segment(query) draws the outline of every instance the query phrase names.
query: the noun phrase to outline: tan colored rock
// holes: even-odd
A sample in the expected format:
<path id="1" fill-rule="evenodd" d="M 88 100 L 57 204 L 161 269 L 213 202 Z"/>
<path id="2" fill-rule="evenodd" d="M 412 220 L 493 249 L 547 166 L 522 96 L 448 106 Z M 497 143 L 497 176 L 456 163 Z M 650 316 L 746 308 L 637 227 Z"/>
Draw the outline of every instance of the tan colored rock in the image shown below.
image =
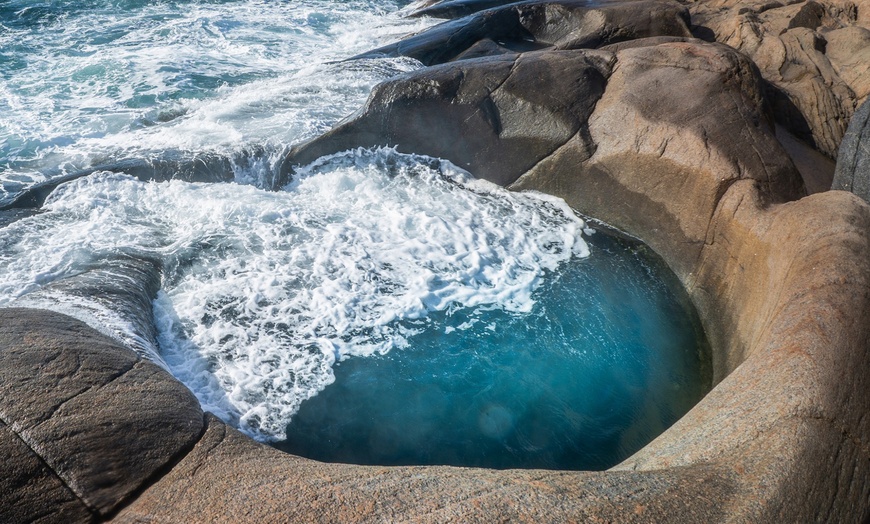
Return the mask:
<path id="1" fill-rule="evenodd" d="M 47 493 L 61 507 L 77 508 L 55 480 L 59 477 L 81 501 L 116 522 L 802 522 L 863 522 L 870 516 L 870 338 L 870 206 L 853 194 L 831 190 L 803 198 L 800 177 L 776 138 L 756 71 L 745 57 L 721 45 L 662 41 L 594 53 L 610 66 L 607 84 L 583 130 L 569 133 L 552 154 L 534 162 L 513 187 L 540 190 L 559 196 L 583 213 L 603 218 L 652 245 L 676 272 L 698 308 L 713 351 L 717 386 L 687 415 L 645 448 L 608 472 L 517 470 L 501 471 L 446 467 L 378 467 L 320 463 L 276 452 L 207 417 L 204 434 L 188 432 L 197 414 L 172 378 L 136 360 L 130 352 L 74 321 L 45 312 L 0 309 L 0 417 L 16 435 L 0 430 L 0 451 L 31 468 L 39 487 L 0 495 L 21 508 L 18 494 Z M 100 470 L 82 458 L 98 448 L 110 467 Z M 26 450 L 7 438 L 18 436 L 49 468 L 37 468 Z M 514 111 L 500 129 L 520 129 L 525 113 Z M 155 420 L 175 424 L 174 440 L 155 431 Z M 812 25 L 828 16 L 812 8 L 797 21 Z M 547 99 L 545 86 L 528 80 L 538 102 Z M 434 97 L 416 99 L 428 113 L 439 108 Z M 362 127 L 369 138 L 379 132 L 372 119 Z M 806 35 L 807 27 L 794 24 L 785 34 Z M 402 110 L 412 114 L 415 97 L 405 97 Z M 444 105 L 454 103 L 450 90 L 441 90 Z M 118 502 L 133 493 L 135 499 L 118 509 Z"/>
<path id="2" fill-rule="evenodd" d="M 836 158 L 837 148 L 855 108 L 870 94 L 870 76 L 867 72 L 870 44 L 867 33 L 870 4 L 865 0 L 808 0 L 795 3 L 746 0 L 721 0 L 708 2 L 697 2 L 690 5 L 694 34 L 727 44 L 747 54 L 758 65 L 763 77 L 775 87 L 771 92 L 778 120 L 792 133 L 831 158 Z"/>

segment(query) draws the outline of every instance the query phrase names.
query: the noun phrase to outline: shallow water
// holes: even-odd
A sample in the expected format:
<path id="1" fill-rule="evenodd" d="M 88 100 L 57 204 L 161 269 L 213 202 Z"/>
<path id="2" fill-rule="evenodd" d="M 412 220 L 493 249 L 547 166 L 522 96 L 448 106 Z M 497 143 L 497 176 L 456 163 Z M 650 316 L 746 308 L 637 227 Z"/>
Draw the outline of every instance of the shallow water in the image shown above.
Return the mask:
<path id="1" fill-rule="evenodd" d="M 698 400 L 706 384 L 704 348 L 690 307 L 670 285 L 659 263 L 639 253 L 645 250 L 595 233 L 560 200 L 541 195 L 508 193 L 440 160 L 382 150 L 346 152 L 301 168 L 291 183 L 278 191 L 266 191 L 284 152 L 293 144 L 318 135 L 360 106 L 375 83 L 421 66 L 410 59 L 340 61 L 433 24 L 434 20 L 401 18 L 400 5 L 387 0 L 272 2 L 252 1 L 13 1 L 0 7 L 0 206 L 30 185 L 83 168 L 128 158 L 175 159 L 210 153 L 230 158 L 232 183 L 143 182 L 121 173 L 99 172 L 58 187 L 38 215 L 0 215 L 0 307 L 21 301 L 81 316 L 171 371 L 196 394 L 205 408 L 256 439 L 296 446 L 294 450 L 325 459 L 367 462 L 476 464 L 497 467 L 602 467 L 648 440 Z M 163 264 L 163 285 L 154 303 L 157 346 L 139 336 L 132 323 L 98 300 L 50 290 L 52 284 L 94 268 L 109 267 L 120 257 L 143 257 Z M 425 421 L 437 413 L 464 414 L 440 425 L 457 428 L 442 435 L 422 431 L 433 424 L 407 418 L 426 409 Z M 365 428 L 357 421 L 333 422 L 346 414 L 361 414 L 364 406 L 379 407 Z M 407 446 L 376 435 L 413 434 L 421 450 L 412 456 Z M 337 445 L 316 450 L 298 438 L 309 432 Z M 591 419 L 610 421 L 587 437 L 576 436 Z M 535 451 L 543 441 L 555 443 L 550 451 Z M 406 397 L 417 400 L 403 411 Z"/>

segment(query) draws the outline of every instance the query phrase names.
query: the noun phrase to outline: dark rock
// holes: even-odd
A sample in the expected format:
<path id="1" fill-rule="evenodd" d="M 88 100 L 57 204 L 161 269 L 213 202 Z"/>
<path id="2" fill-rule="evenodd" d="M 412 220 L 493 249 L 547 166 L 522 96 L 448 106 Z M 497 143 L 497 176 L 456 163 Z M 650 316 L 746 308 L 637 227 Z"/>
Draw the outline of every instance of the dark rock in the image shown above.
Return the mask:
<path id="1" fill-rule="evenodd" d="M 91 521 L 94 516 L 84 504 L 19 436 L 19 435 L 0 421 L 0 460 L 3 464 L 0 479 L 0 522 L 10 524 L 39 522 L 64 524 Z"/>
<path id="2" fill-rule="evenodd" d="M 658 36 L 691 37 L 688 27 L 689 16 L 686 9 L 677 3 L 655 0 L 644 0 L 608 3 L 593 3 L 577 0 L 564 0 L 547 2 L 523 2 L 481 11 L 461 18 L 443 23 L 396 43 L 353 57 L 362 58 L 409 56 L 427 65 L 439 64 L 457 59 L 479 41 L 488 39 L 509 50 L 520 52 L 552 47 L 559 49 L 593 48 L 630 39 Z"/>
<path id="3" fill-rule="evenodd" d="M 855 112 L 840 146 L 832 188 L 852 192 L 866 201 L 870 202 L 870 100 L 868 100 Z"/>
<path id="4" fill-rule="evenodd" d="M 142 181 L 156 181 L 181 180 L 191 182 L 227 182 L 233 180 L 233 159 L 224 155 L 214 154 L 201 154 L 189 159 L 184 153 L 170 153 L 160 158 L 148 159 L 129 158 L 113 162 L 105 163 L 67 174 L 50 173 L 46 181 L 33 185 L 15 197 L 12 201 L 0 206 L 0 211 L 17 209 L 40 208 L 48 197 L 59 185 L 100 172 L 124 173 L 133 176 Z"/>
<path id="5" fill-rule="evenodd" d="M 16 307 L 56 310 L 90 323 L 96 321 L 93 312 L 94 307 L 113 315 L 116 322 L 124 327 L 113 330 L 111 326 L 101 326 L 141 356 L 154 356 L 157 348 L 156 331 L 153 322 L 152 303 L 161 285 L 161 261 L 155 258 L 141 253 L 130 253 L 114 252 L 81 268 L 77 274 L 44 285 L 38 290 L 23 296 L 11 304 Z M 61 295 L 70 300 L 58 300 Z"/>
<path id="6" fill-rule="evenodd" d="M 789 22 L 787 29 L 802 27 L 814 30 L 821 26 L 823 17 L 825 16 L 825 8 L 817 2 L 810 0 L 801 6 L 797 13 Z"/>
<path id="7" fill-rule="evenodd" d="M 0 210 L 0 228 L 3 228 L 23 218 L 35 215 L 38 210 L 30 208 L 15 209 Z"/>
<path id="8" fill-rule="evenodd" d="M 357 147 L 395 145 L 399 151 L 445 158 L 481 178 L 518 189 L 533 187 L 547 192 L 570 193 L 569 203 L 577 209 L 621 228 L 647 235 L 646 226 L 668 232 L 669 247 L 650 244 L 656 251 L 679 250 L 685 255 L 674 269 L 680 276 L 702 247 L 707 232 L 701 221 L 679 218 L 688 215 L 713 215 L 719 197 L 734 181 L 745 178 L 756 180 L 769 197 L 793 199 L 805 193 L 799 175 L 777 141 L 758 71 L 747 58 L 725 46 L 692 40 L 671 42 L 653 38 L 617 46 L 616 54 L 602 50 L 547 51 L 459 62 L 414 72 L 377 87 L 362 111 L 325 135 L 292 150 L 285 164 L 307 164 L 324 155 Z M 661 220 L 653 226 L 640 217 L 655 213 Z M 683 172 L 683 178 L 661 178 L 664 172 Z M 712 181 L 702 184 L 694 173 L 702 173 Z M 570 175 L 572 190 L 551 185 L 564 185 Z M 594 197 L 610 202 L 591 202 Z"/>
<path id="9" fill-rule="evenodd" d="M 91 511 L 105 517 L 118 508 L 129 496 L 145 486 L 191 448 L 199 438 L 203 427 L 203 416 L 198 402 L 188 390 L 165 371 L 152 363 L 139 359 L 129 350 L 77 320 L 55 313 L 30 309 L 0 308 L 0 418 L 76 496 Z M 28 491 L 0 492 L 0 508 L 11 504 L 23 511 L 37 511 L 47 503 L 40 494 L 55 490 L 51 475 L 31 464 L 31 479 L 46 478 L 46 484 Z"/>
<path id="10" fill-rule="evenodd" d="M 427 16 L 435 18 L 452 19 L 463 17 L 488 9 L 514 4 L 523 3 L 533 3 L 526 0 L 515 1 L 505 0 L 449 0 L 435 2 L 414 11 L 407 16 L 412 17 L 418 17 Z"/>
<path id="11" fill-rule="evenodd" d="M 362 111 L 321 137 L 292 149 L 285 161 L 286 166 L 310 163 L 322 156 L 357 147 L 394 146 L 401 152 L 419 153 L 448 159 L 479 177 L 503 185 L 509 184 L 572 137 L 588 155 L 594 148 L 585 130 L 586 123 L 604 89 L 613 54 L 590 51 L 567 51 L 522 54 L 464 61 L 430 68 L 389 81 L 376 87 Z"/>

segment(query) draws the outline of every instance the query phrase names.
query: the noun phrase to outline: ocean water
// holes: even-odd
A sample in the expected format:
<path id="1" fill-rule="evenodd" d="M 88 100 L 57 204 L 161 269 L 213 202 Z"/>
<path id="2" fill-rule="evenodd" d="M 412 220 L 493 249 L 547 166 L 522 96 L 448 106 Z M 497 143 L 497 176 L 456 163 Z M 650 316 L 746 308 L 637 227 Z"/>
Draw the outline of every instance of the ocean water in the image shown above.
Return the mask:
<path id="1" fill-rule="evenodd" d="M 342 60 L 433 25 L 435 20 L 402 18 L 404 4 L 385 0 L 273 2 L 255 1 L 11 1 L 0 3 L 0 206 L 33 184 L 79 170 L 124 159 L 190 158 L 207 153 L 228 158 L 232 172 L 228 183 L 142 182 L 124 173 L 99 172 L 59 186 L 38 214 L 0 223 L 0 307 L 40 295 L 41 305 L 79 315 L 169 370 L 192 390 L 207 409 L 252 437 L 321 459 L 381 463 L 456 463 L 497 467 L 600 467 L 637 448 L 679 417 L 709 387 L 704 348 L 692 310 L 661 264 L 644 248 L 594 231 L 560 200 L 542 195 L 509 193 L 443 161 L 384 149 L 347 151 L 300 168 L 287 187 L 267 191 L 279 161 L 290 146 L 320 134 L 358 108 L 376 83 L 422 66 L 411 59 Z M 87 297 L 35 293 L 92 268 L 110 268 L 119 255 L 160 261 L 163 283 L 153 306 L 157 344 L 141 338 L 117 311 Z M 444 419 L 454 435 L 418 434 L 421 456 L 409 456 L 408 445 L 372 438 L 376 431 L 348 418 L 366 406 L 382 408 L 366 416 L 385 434 L 423 423 L 403 415 L 395 399 L 425 397 L 410 413 L 437 420 L 430 414 L 469 401 L 466 417 Z M 462 447 L 447 437 L 473 443 L 455 457 L 434 454 L 432 448 Z M 298 438 L 302 432 L 336 444 L 318 450 Z M 581 431 L 597 418 L 605 422 L 594 438 Z M 558 400 L 555 405 L 515 396 L 517 391 Z M 531 449 L 544 441 L 557 443 L 550 453 Z M 552 429 L 530 436 L 529 429 L 556 422 Z M 412 389 L 393 389 L 392 379 Z M 586 447 L 569 444 L 585 437 Z"/>

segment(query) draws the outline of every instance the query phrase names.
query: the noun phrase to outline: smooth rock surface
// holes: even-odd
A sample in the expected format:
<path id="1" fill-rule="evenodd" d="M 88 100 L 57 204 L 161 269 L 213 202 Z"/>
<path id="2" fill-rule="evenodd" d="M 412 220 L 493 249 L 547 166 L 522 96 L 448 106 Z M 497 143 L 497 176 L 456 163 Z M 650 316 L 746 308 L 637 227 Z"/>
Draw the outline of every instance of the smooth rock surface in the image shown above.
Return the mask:
<path id="1" fill-rule="evenodd" d="M 0 493 L 0 517 L 61 522 L 111 518 L 115 522 L 784 522 L 865 522 L 870 520 L 870 265 L 870 205 L 851 193 L 833 190 L 804 197 L 802 178 L 776 137 L 768 89 L 748 57 L 721 45 L 679 39 L 614 43 L 604 50 L 536 53 L 476 59 L 414 73 L 379 87 L 363 110 L 324 136 L 294 150 L 287 161 L 305 163 L 349 147 L 398 144 L 400 150 L 444 156 L 512 188 L 540 190 L 563 198 L 575 208 L 639 236 L 668 262 L 686 287 L 702 318 L 713 352 L 717 387 L 683 418 L 641 451 L 605 473 L 521 470 L 500 471 L 445 467 L 373 467 L 320 463 L 285 454 L 256 443 L 208 415 L 204 423 L 195 399 L 166 373 L 80 323 L 52 312 L 0 309 L 0 451 L 10 465 Z M 836 132 L 850 112 L 846 87 L 857 96 L 865 78 L 836 69 L 861 51 L 862 32 L 850 28 L 870 21 L 862 4 L 820 2 L 749 4 L 739 0 L 693 3 L 696 33 L 746 44 L 745 53 L 764 59 L 780 45 L 785 58 L 762 63 L 761 72 L 792 105 L 782 122 L 797 114 L 806 120 L 805 139 L 830 155 L 840 143 Z M 493 39 L 476 52 L 509 52 Z M 735 19 L 735 33 L 722 32 Z"/>
<path id="2" fill-rule="evenodd" d="M 429 66 L 455 60 L 481 41 L 490 40 L 512 51 L 519 52 L 545 48 L 566 49 L 593 48 L 626 40 L 658 36 L 690 37 L 688 11 L 678 3 L 659 0 L 633 0 L 622 2 L 593 3 L 581 0 L 563 0 L 544 2 L 523 2 L 477 11 L 481 4 L 464 3 L 473 14 L 443 23 L 393 44 L 357 56 L 353 59 L 405 56 L 414 58 Z"/>
<path id="3" fill-rule="evenodd" d="M 684 277 L 706 237 L 706 223 L 697 216 L 711 217 L 722 194 L 736 179 L 756 179 L 770 200 L 791 200 L 805 193 L 792 161 L 778 143 L 756 67 L 742 55 L 719 43 L 642 39 L 614 52 L 603 50 L 546 51 L 466 61 L 424 69 L 377 86 L 362 111 L 324 135 L 291 150 L 284 164 L 306 164 L 322 156 L 352 148 L 393 145 L 400 151 L 446 158 L 478 177 L 518 189 L 533 188 L 561 195 L 569 192 L 561 172 L 596 187 L 597 191 L 572 191 L 574 208 L 644 238 L 655 251 L 676 250 L 683 254 L 672 261 L 672 269 Z M 648 241 L 652 229 L 666 233 Z M 663 177 L 661 173 L 674 171 L 683 176 Z M 645 219 L 652 212 L 658 220 Z"/>
<path id="4" fill-rule="evenodd" d="M 870 202 L 870 100 L 867 100 L 855 114 L 841 143 L 832 188 L 852 192 L 866 201 Z"/>
<path id="5" fill-rule="evenodd" d="M 620 50 L 607 86 L 590 118 L 589 136 L 597 147 L 592 156 L 577 155 L 573 146 L 537 165 L 514 186 L 551 192 L 592 216 L 610 216 L 614 222 L 654 246 L 677 272 L 698 307 L 713 348 L 719 385 L 680 421 L 645 448 L 608 472 L 498 471 L 442 467 L 370 467 L 321 463 L 286 455 L 254 443 L 212 418 L 205 436 L 180 464 L 117 515 L 117 522 L 257 521 L 278 515 L 290 521 L 537 522 L 760 522 L 863 521 L 870 517 L 870 397 L 862 393 L 870 387 L 870 239 L 870 206 L 851 194 L 832 191 L 801 198 L 801 178 L 777 142 L 764 106 L 756 70 L 741 56 L 715 44 L 671 43 Z M 713 96 L 711 105 L 722 110 L 708 118 L 691 103 L 695 92 Z M 612 169 L 585 170 L 587 161 Z"/>
<path id="6" fill-rule="evenodd" d="M 570 139 L 581 144 L 590 155 L 594 147 L 587 137 L 586 124 L 596 103 L 603 92 L 613 57 L 610 53 L 566 51 L 492 57 L 436 66 L 377 85 L 362 111 L 322 136 L 293 148 L 283 163 L 288 166 L 307 164 L 323 156 L 356 147 L 393 146 L 400 152 L 410 152 L 445 158 L 483 178 L 505 186 Z"/>
<path id="7" fill-rule="evenodd" d="M 140 254 L 129 254 L 119 252 L 105 255 L 92 263 L 92 267 L 71 276 L 46 284 L 14 301 L 11 306 L 34 309 L 45 309 L 71 316 L 94 327 L 103 333 L 120 341 L 143 357 L 155 357 L 157 348 L 156 331 L 153 321 L 152 302 L 160 288 L 162 264 L 159 260 Z"/>
<path id="8" fill-rule="evenodd" d="M 0 419 L 8 433 L 18 437 L 40 460 L 19 467 L 32 468 L 30 482 L 40 483 L 38 488 L 0 492 L 0 507 L 27 507 L 31 511 L 46 507 L 47 495 L 59 501 L 73 498 L 56 486 L 58 479 L 75 497 L 72 502 L 64 502 L 58 509 L 69 513 L 70 519 L 83 513 L 76 505 L 76 500 L 94 514 L 107 517 L 126 499 L 172 463 L 198 440 L 203 428 L 203 418 L 198 402 L 188 390 L 158 366 L 138 358 L 129 350 L 84 324 L 64 315 L 33 309 L 0 308 Z M 61 514 L 45 515 L 48 520 L 63 522 Z M 34 480 L 42 476 L 45 482 Z"/>
<path id="9" fill-rule="evenodd" d="M 19 435 L 0 421 L 0 459 L 3 465 L 3 474 L 0 478 L 0 521 L 7 523 L 30 522 L 88 522 L 93 516 L 87 507 L 19 436 Z"/>

